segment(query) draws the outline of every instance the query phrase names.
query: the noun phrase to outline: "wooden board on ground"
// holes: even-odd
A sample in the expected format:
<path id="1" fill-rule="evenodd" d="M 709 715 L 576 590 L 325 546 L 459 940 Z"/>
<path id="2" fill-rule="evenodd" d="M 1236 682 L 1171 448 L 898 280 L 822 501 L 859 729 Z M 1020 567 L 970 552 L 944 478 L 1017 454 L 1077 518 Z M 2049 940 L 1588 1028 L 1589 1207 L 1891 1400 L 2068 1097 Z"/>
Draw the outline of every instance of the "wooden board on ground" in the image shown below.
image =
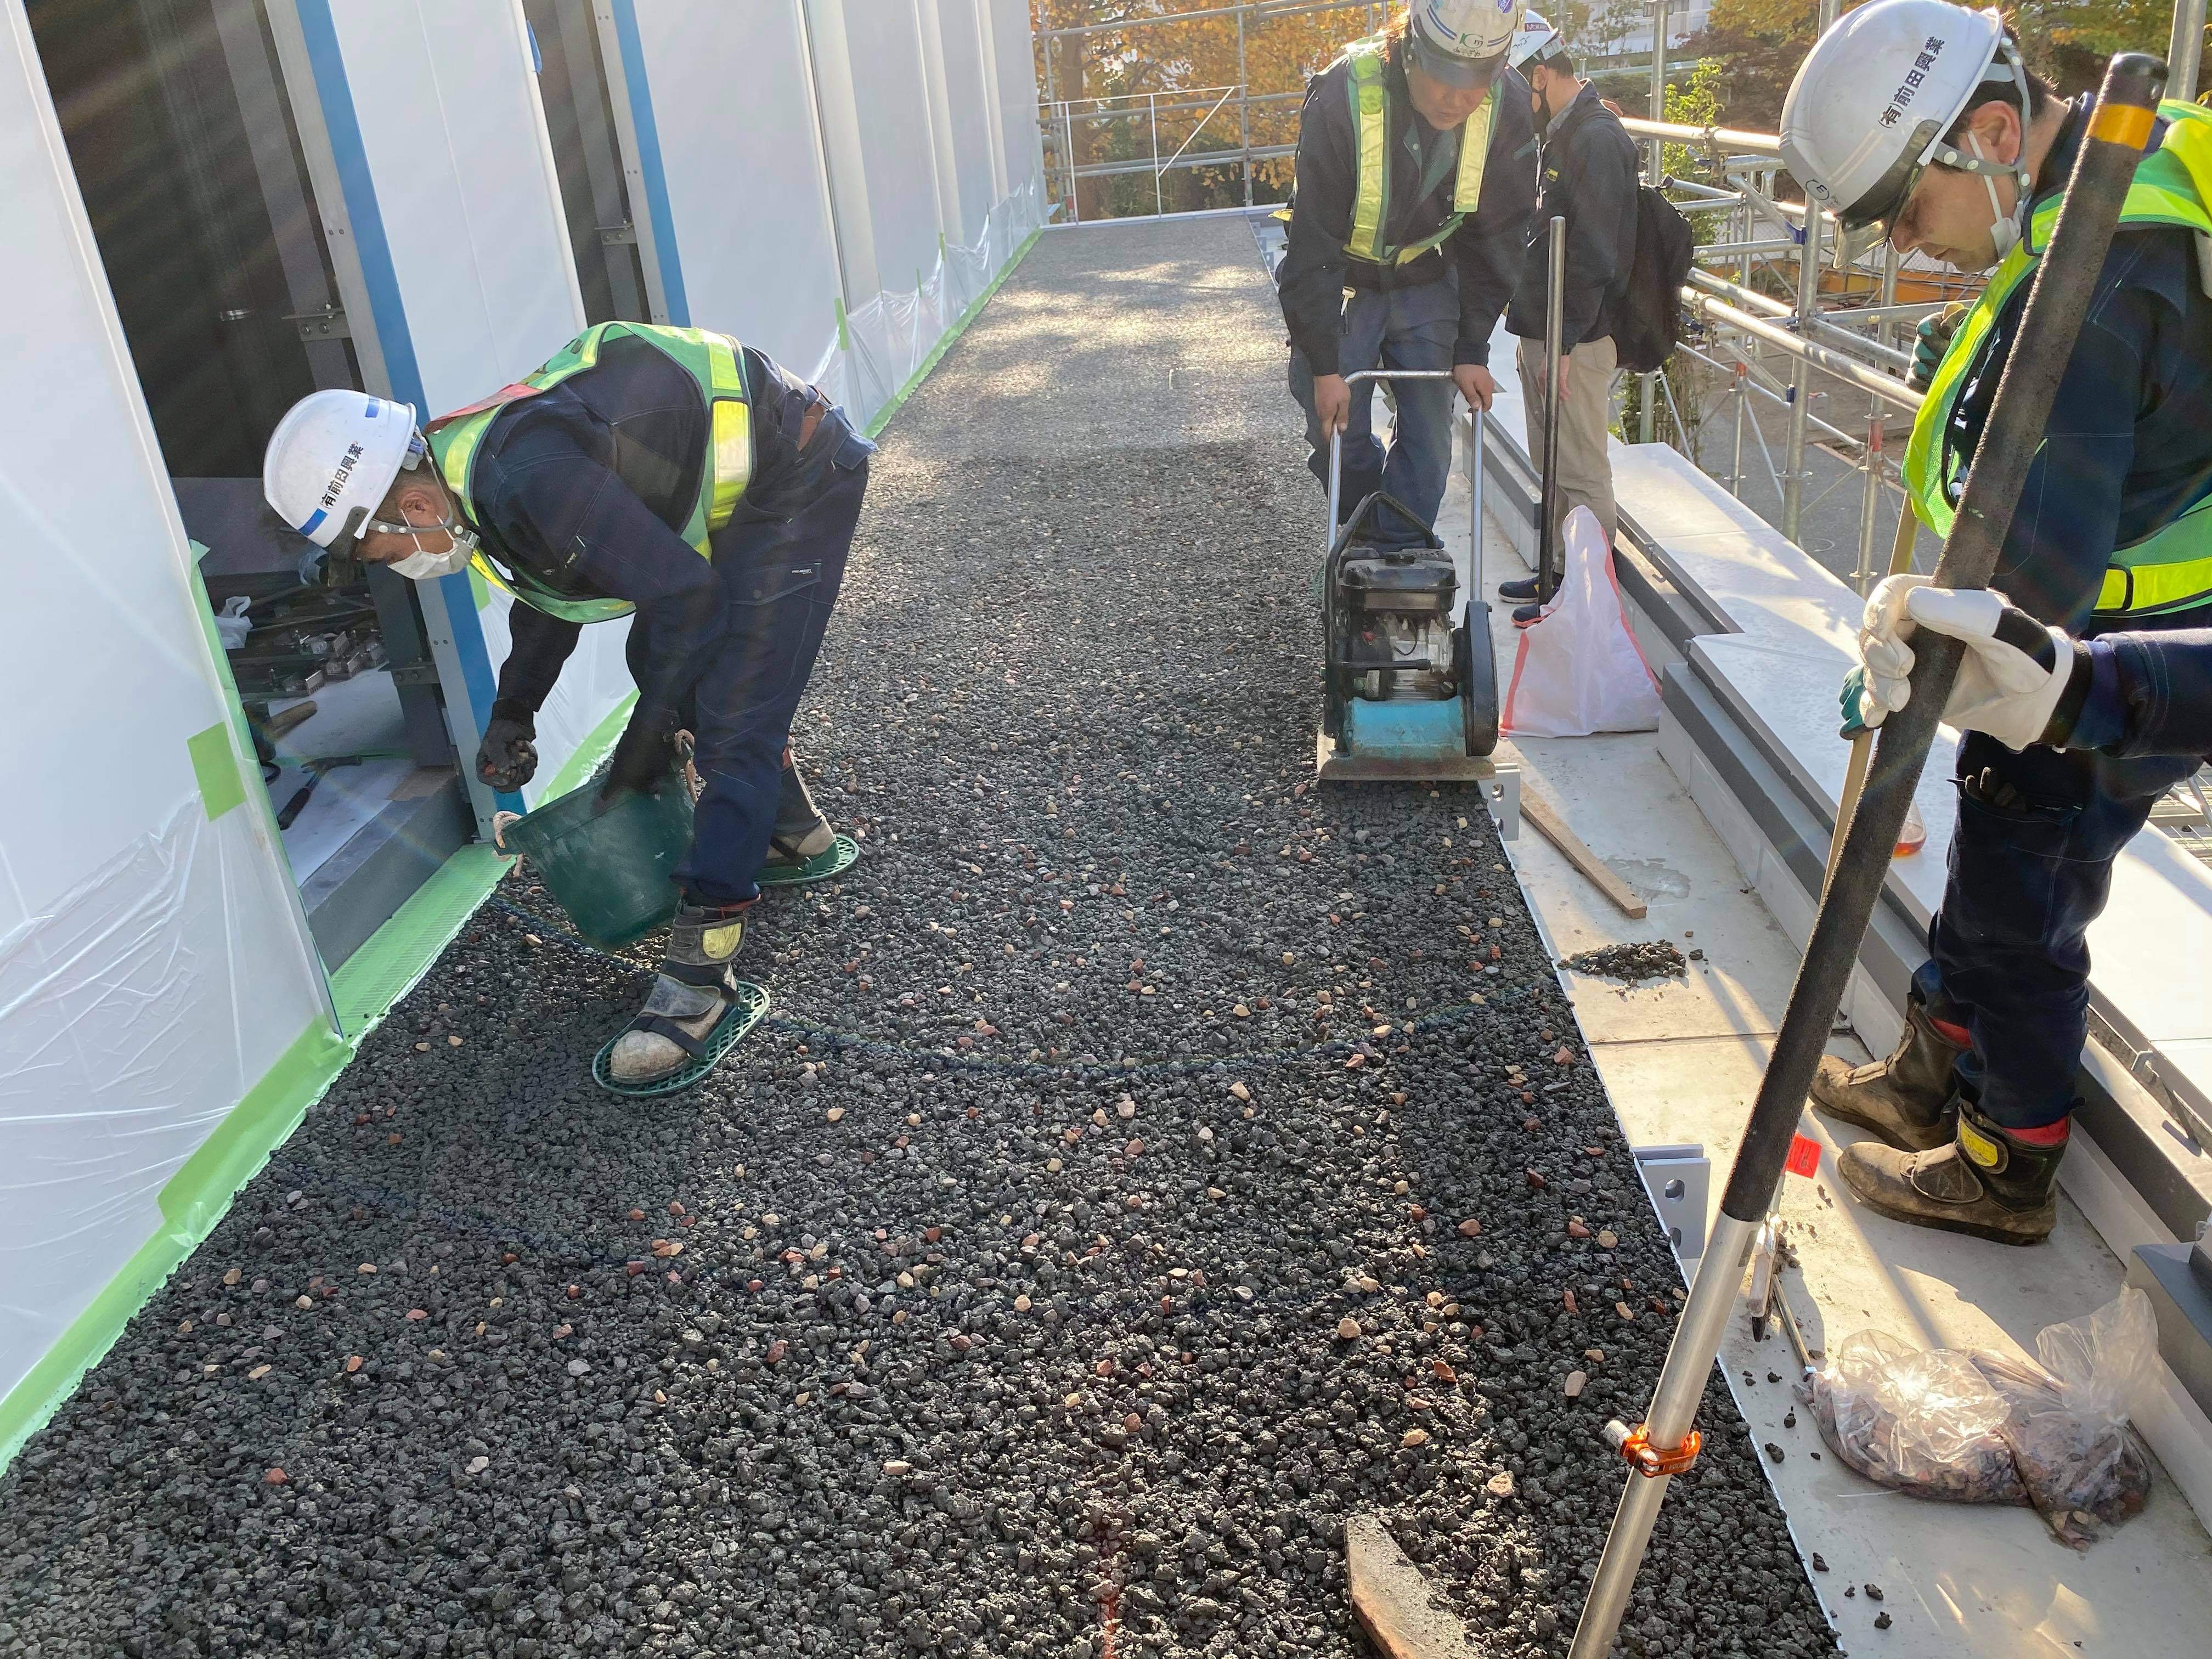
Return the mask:
<path id="1" fill-rule="evenodd" d="M 1385 1659 L 1484 1659 L 1462 1622 L 1432 1595 L 1423 1572 L 1407 1557 L 1378 1517 L 1364 1514 L 1349 1518 L 1346 1529 L 1347 1576 L 1351 1603 L 1357 1620 Z"/>
<path id="2" fill-rule="evenodd" d="M 1522 814 L 1629 918 L 1640 921 L 1647 915 L 1647 907 L 1636 893 L 1577 836 L 1551 804 L 1524 782 L 1522 792 Z"/>

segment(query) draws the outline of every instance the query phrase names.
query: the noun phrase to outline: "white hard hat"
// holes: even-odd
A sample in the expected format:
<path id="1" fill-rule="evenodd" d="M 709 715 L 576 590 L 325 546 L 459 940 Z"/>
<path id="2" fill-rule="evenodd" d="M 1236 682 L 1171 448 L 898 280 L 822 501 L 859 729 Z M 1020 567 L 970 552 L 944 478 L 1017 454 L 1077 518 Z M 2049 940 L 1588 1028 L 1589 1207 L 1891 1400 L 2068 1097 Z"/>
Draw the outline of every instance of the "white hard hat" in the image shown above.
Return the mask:
<path id="1" fill-rule="evenodd" d="M 1508 62 L 1515 70 L 1524 71 L 1531 62 L 1549 56 L 1562 41 L 1559 32 L 1540 15 L 1528 10 L 1521 25 L 1512 35 L 1508 52 Z"/>
<path id="2" fill-rule="evenodd" d="M 283 520 L 319 547 L 329 548 L 343 535 L 356 534 L 374 513 L 403 467 L 416 463 L 424 453 L 412 406 L 358 392 L 332 389 L 316 392 L 297 403 L 281 420 L 264 450 L 264 497 Z"/>
<path id="3" fill-rule="evenodd" d="M 1409 40 L 1416 64 L 1427 73 L 1450 84 L 1468 87 L 1486 84 L 1512 40 L 1524 13 L 1528 0 L 1413 0 Z"/>
<path id="4" fill-rule="evenodd" d="M 2018 174 L 2018 167 L 1961 154 L 1942 140 L 1985 81 L 2016 88 L 2025 121 L 2028 98 L 2025 72 L 1997 10 L 1975 11 L 1940 0 L 1874 0 L 1846 14 L 1816 41 L 1792 82 L 1781 117 L 1780 150 L 1786 165 L 1814 200 L 1833 212 L 1849 231 L 1892 219 L 1930 161 L 1986 175 Z"/>

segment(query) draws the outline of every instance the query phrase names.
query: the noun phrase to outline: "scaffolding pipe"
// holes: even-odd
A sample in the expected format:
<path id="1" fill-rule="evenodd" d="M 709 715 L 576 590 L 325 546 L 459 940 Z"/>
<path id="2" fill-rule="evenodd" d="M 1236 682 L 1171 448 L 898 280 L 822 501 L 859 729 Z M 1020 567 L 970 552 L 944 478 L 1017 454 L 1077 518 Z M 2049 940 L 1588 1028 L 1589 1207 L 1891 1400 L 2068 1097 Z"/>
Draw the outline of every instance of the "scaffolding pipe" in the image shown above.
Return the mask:
<path id="1" fill-rule="evenodd" d="M 1247 52 L 1246 13 L 1240 9 L 1237 15 L 1240 106 L 1240 148 L 1243 153 L 1243 200 L 1248 209 L 1254 204 L 1254 178 L 1250 138 L 1249 117 L 1251 102 Z"/>
<path id="2" fill-rule="evenodd" d="M 1808 362 L 1800 354 L 1793 365 L 1790 386 L 1790 409 L 1786 447 L 1782 532 L 1792 544 L 1799 541 L 1803 492 L 1806 421 L 1811 392 L 1811 374 Z M 1802 245 L 1799 256 L 1796 315 L 1799 334 L 1810 336 L 1819 295 L 1819 249 L 1821 220 L 1818 214 L 1808 214 L 1802 228 Z"/>
<path id="3" fill-rule="evenodd" d="M 1122 33 L 1147 26 L 1179 24 L 1233 15 L 1249 15 L 1259 21 L 1327 11 L 1366 9 L 1372 15 L 1369 0 L 1304 0 L 1304 3 L 1268 3 L 1268 0 L 1247 0 L 1247 3 L 1219 6 L 1130 19 L 1117 22 L 1065 27 L 1037 32 L 1036 40 L 1047 40 Z"/>
<path id="4" fill-rule="evenodd" d="M 1621 124 L 1632 137 L 1680 143 L 1687 146 L 1740 151 L 1762 158 L 1779 158 L 1779 136 L 1716 127 L 1703 127 L 1642 118 L 1624 118 Z"/>
<path id="5" fill-rule="evenodd" d="M 1842 349 L 1868 354 L 1875 366 L 1890 368 L 1901 375 L 1911 368 L 1911 354 L 1881 344 L 1856 334 L 1816 314 L 1807 319 L 1808 337 L 1829 339 Z M 1690 274 L 1691 283 L 1741 307 L 1778 319 L 1790 318 L 1797 314 L 1786 304 L 1711 273 L 1693 268 Z"/>
<path id="6" fill-rule="evenodd" d="M 1685 304 L 1694 313 L 1738 330 L 1869 392 L 1896 407 L 1917 413 L 1923 400 L 1923 394 L 1838 350 L 1806 340 L 1782 327 L 1686 286 L 1682 291 Z"/>
<path id="7" fill-rule="evenodd" d="M 2206 0 L 2176 0 L 2168 53 L 2169 76 L 2166 97 L 2185 102 L 2196 101 L 2206 16 Z"/>

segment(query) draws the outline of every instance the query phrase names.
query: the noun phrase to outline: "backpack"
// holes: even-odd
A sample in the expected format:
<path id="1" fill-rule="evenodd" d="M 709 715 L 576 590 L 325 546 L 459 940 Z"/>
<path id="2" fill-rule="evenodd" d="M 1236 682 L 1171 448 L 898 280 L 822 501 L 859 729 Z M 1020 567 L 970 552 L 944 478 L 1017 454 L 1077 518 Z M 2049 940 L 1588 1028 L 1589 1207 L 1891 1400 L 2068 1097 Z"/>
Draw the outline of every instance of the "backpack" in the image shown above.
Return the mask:
<path id="1" fill-rule="evenodd" d="M 1674 351 L 1681 338 L 1683 313 L 1680 295 L 1693 260 L 1694 235 L 1686 220 L 1657 188 L 1646 185 L 1638 186 L 1637 235 L 1632 270 L 1613 334 L 1620 368 L 1638 374 L 1658 370 Z"/>

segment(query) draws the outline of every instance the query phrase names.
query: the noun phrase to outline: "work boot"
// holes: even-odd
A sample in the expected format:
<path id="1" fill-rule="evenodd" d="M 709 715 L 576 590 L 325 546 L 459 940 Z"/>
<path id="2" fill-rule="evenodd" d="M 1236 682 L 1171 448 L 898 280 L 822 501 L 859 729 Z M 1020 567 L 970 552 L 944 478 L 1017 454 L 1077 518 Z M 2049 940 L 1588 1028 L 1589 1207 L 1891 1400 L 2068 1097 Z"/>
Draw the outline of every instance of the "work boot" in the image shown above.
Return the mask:
<path id="1" fill-rule="evenodd" d="M 2013 1132 L 1999 1127 L 1972 1103 L 1960 1099 L 1952 1143 L 1917 1153 L 1863 1142 L 1844 1148 L 1838 1158 L 1838 1171 L 1850 1188 L 1874 1210 L 1893 1219 L 2010 1244 L 2033 1244 L 2046 1239 L 2056 1223 L 2054 1186 L 2069 1135 L 2069 1118 L 2046 1130 Z"/>
<path id="2" fill-rule="evenodd" d="M 1544 607 L 1540 603 L 1532 602 L 1516 608 L 1511 613 L 1511 621 L 1514 626 L 1525 629 L 1536 622 L 1543 615 Z"/>
<path id="3" fill-rule="evenodd" d="M 619 1085 L 653 1083 L 678 1071 L 695 1057 L 678 1037 L 702 1044 L 732 1007 L 738 994 L 733 963 L 742 946 L 744 931 L 744 913 L 754 901 L 730 906 L 698 906 L 687 901 L 679 905 L 655 984 L 637 1018 L 618 1038 L 608 1060 L 609 1074 Z"/>
<path id="4" fill-rule="evenodd" d="M 817 808 L 793 760 L 788 746 L 784 750 L 777 817 L 763 869 L 769 871 L 800 867 L 833 848 L 836 840 L 831 824 Z"/>
<path id="5" fill-rule="evenodd" d="M 1837 1056 L 1823 1055 L 1810 1090 L 1813 1103 L 1827 1116 L 1872 1131 L 1890 1146 L 1917 1153 L 1938 1148 L 1953 1139 L 1954 1065 L 1967 1048 L 1964 1028 L 1931 1017 L 1917 986 L 1909 991 L 1905 1029 L 1892 1054 L 1883 1060 L 1853 1067 Z"/>
<path id="6" fill-rule="evenodd" d="M 1509 602 L 1525 603 L 1538 599 L 1538 584 L 1536 576 L 1532 575 L 1525 578 L 1511 580 L 1500 583 L 1497 590 L 1498 597 Z"/>

